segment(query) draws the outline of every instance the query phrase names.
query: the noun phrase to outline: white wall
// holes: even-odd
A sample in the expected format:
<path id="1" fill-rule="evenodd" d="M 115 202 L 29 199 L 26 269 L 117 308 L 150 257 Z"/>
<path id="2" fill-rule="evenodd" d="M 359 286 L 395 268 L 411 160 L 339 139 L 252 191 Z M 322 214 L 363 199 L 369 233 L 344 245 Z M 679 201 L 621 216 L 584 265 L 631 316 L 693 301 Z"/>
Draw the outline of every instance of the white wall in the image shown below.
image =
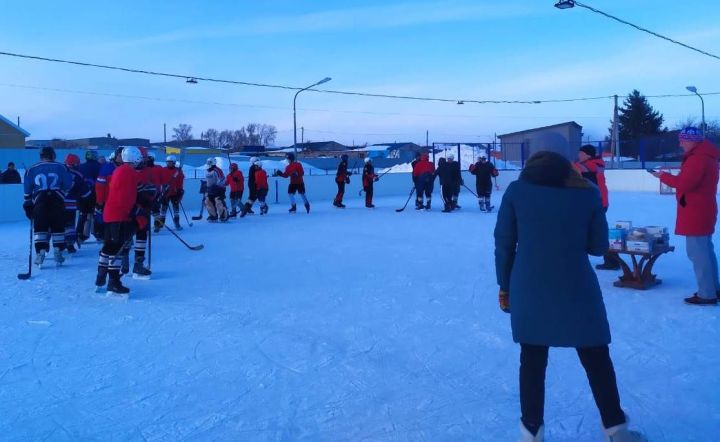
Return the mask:
<path id="1" fill-rule="evenodd" d="M 606 177 L 609 191 L 640 191 L 659 192 L 659 181 L 644 170 L 606 170 Z M 22 208 L 23 194 L 22 185 L 0 185 L 0 222 L 20 221 L 25 219 Z M 333 175 L 305 176 L 308 200 L 313 204 L 331 204 L 337 190 Z M 398 196 L 407 196 L 413 187 L 410 173 L 392 173 L 384 176 L 375 185 L 375 197 Z M 187 179 L 186 184 L 186 193 L 183 204 L 189 216 L 196 214 L 200 209 L 199 179 Z M 270 190 L 268 197 L 268 204 L 276 203 L 276 182 L 278 191 L 278 204 L 289 205 L 287 191 L 288 179 L 276 178 L 269 178 Z M 345 200 L 352 201 L 365 197 L 358 195 L 362 181 L 360 175 L 352 175 L 350 184 L 346 186 Z M 509 183 L 517 179 L 520 171 L 501 171 L 496 182 L 503 191 Z M 465 171 L 463 176 L 467 186 L 474 191 L 474 177 Z M 436 181 L 435 194 L 439 198 L 439 186 Z M 243 198 L 248 198 L 246 192 Z M 468 191 L 463 188 L 463 193 Z"/>

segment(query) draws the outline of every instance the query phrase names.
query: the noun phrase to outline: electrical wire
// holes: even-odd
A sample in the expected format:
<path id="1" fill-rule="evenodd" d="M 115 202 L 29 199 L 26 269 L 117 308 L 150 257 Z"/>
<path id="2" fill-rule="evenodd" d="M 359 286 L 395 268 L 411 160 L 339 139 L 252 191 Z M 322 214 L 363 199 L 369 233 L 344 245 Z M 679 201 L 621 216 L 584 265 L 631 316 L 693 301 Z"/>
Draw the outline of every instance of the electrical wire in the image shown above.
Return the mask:
<path id="1" fill-rule="evenodd" d="M 708 52 L 694 47 L 673 39 L 634 24 L 609 14 L 577 1 L 571 1 L 572 4 L 582 7 L 611 19 L 632 27 L 636 29 L 662 39 L 713 58 L 720 60 L 720 56 Z"/>

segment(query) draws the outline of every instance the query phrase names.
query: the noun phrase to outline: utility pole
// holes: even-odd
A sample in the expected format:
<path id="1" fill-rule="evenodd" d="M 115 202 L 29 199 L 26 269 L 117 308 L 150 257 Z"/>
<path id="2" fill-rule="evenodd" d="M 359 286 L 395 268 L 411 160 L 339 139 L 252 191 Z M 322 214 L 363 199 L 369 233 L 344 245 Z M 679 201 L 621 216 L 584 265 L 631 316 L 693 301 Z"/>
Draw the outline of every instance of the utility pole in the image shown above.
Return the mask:
<path id="1" fill-rule="evenodd" d="M 163 126 L 164 137 L 164 141 L 165 145 L 167 143 L 167 139 L 166 134 L 167 136 L 166 129 L 166 123 L 164 123 Z"/>
<path id="2" fill-rule="evenodd" d="M 619 139 L 618 116 L 618 95 L 614 95 L 614 104 L 613 119 L 611 141 L 611 163 L 610 161 L 611 168 L 615 168 L 615 161 L 616 155 L 619 155 Z"/>
<path id="3" fill-rule="evenodd" d="M 17 119 L 17 125 L 19 129 L 20 127 L 20 116 L 18 116 Z"/>
<path id="4" fill-rule="evenodd" d="M 304 127 L 301 127 L 301 144 L 304 144 Z"/>

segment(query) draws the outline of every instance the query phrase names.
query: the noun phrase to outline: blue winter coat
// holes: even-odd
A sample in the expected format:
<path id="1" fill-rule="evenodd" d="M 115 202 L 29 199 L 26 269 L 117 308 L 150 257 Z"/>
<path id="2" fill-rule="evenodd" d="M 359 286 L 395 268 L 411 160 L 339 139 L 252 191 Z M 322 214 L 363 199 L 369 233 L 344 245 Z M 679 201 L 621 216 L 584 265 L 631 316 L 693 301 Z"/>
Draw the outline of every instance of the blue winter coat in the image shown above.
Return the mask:
<path id="1" fill-rule="evenodd" d="M 608 251 L 608 227 L 597 188 L 588 184 L 577 187 L 552 187 L 521 179 L 509 185 L 503 197 L 495 229 L 495 252 L 497 279 L 501 289 L 509 291 L 513 338 L 516 343 L 564 347 L 582 347 L 610 344 L 610 334 L 602 295 L 596 275 L 588 259 L 588 254 L 600 256 Z"/>

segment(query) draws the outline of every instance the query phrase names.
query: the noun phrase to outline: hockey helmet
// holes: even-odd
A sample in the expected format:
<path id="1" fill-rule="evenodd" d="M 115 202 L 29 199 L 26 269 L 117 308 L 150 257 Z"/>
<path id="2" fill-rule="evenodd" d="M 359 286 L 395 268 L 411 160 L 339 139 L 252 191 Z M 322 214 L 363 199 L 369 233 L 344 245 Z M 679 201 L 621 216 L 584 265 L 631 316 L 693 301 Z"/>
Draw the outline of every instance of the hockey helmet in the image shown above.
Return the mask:
<path id="1" fill-rule="evenodd" d="M 252 165 L 258 162 L 259 161 L 257 157 L 254 156 L 249 159 L 250 164 Z"/>
<path id="2" fill-rule="evenodd" d="M 88 160 L 93 160 L 97 161 L 98 159 L 98 155 L 97 151 L 93 150 L 87 150 L 85 153 L 85 159 Z"/>
<path id="3" fill-rule="evenodd" d="M 341 160 L 343 161 L 347 161 L 349 157 L 348 156 L 347 154 L 342 154 L 341 156 Z"/>
<path id="4" fill-rule="evenodd" d="M 371 162 L 371 158 L 370 157 L 366 157 L 364 160 L 365 163 L 369 163 Z"/>
<path id="5" fill-rule="evenodd" d="M 64 161 L 64 164 L 70 167 L 75 167 L 79 165 L 80 163 L 80 158 L 76 155 L 71 153 L 66 156 L 66 157 Z"/>
<path id="6" fill-rule="evenodd" d="M 176 162 L 177 160 L 176 156 L 174 155 L 168 155 L 166 158 L 166 162 Z"/>
<path id="7" fill-rule="evenodd" d="M 295 161 L 295 154 L 291 152 L 286 154 L 286 158 L 291 162 Z"/>
<path id="8" fill-rule="evenodd" d="M 211 157 L 207 159 L 206 164 L 209 168 L 210 167 L 216 166 L 217 162 L 215 158 L 213 157 Z"/>
<path id="9" fill-rule="evenodd" d="M 122 149 L 121 158 L 123 163 L 129 163 L 135 165 L 137 165 L 142 162 L 143 158 L 141 150 L 137 147 L 133 146 L 127 146 Z"/>
<path id="10" fill-rule="evenodd" d="M 452 161 L 453 161 L 455 157 L 454 158 L 454 154 L 451 153 L 447 155 L 447 160 Z"/>

